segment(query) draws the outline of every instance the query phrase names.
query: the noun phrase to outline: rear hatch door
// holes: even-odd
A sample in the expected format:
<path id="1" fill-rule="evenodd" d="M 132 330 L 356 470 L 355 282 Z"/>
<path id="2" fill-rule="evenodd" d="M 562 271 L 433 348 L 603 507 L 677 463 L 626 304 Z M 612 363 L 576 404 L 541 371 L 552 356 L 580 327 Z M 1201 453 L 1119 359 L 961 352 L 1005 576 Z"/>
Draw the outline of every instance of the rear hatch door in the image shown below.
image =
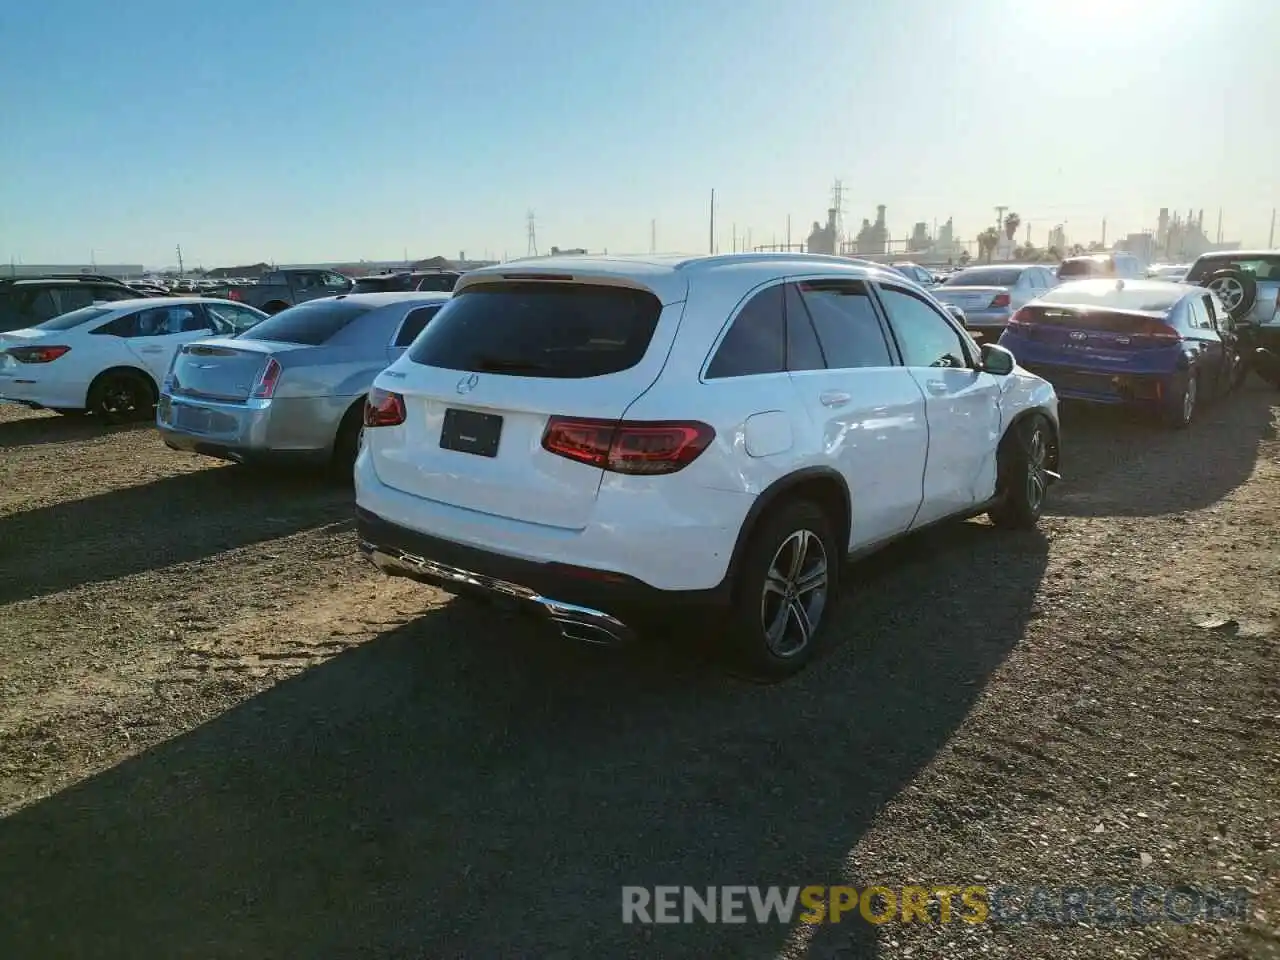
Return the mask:
<path id="1" fill-rule="evenodd" d="M 403 395 L 407 421 L 401 426 L 367 430 L 365 439 L 379 478 L 390 487 L 418 497 L 495 516 L 569 530 L 584 528 L 592 515 L 603 469 L 547 452 L 541 442 L 551 416 L 615 420 L 655 381 L 663 366 L 683 310 L 683 295 L 665 306 L 652 290 L 586 278 L 578 282 L 538 280 L 487 281 L 466 286 L 445 306 L 404 356 L 378 377 L 377 386 Z"/>

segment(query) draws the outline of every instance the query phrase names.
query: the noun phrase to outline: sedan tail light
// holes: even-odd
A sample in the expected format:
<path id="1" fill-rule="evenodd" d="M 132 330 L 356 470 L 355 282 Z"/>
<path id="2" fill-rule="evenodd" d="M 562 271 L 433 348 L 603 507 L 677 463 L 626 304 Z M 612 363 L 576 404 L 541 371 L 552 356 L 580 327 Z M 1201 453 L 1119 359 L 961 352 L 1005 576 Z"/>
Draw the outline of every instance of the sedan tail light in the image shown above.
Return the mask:
<path id="1" fill-rule="evenodd" d="M 1006 323 L 1006 328 L 1020 328 L 1032 326 L 1032 313 L 1026 308 L 1019 308 Z"/>
<path id="2" fill-rule="evenodd" d="M 14 347 L 8 349 L 7 353 L 19 362 L 32 364 L 52 362 L 70 351 L 71 347 L 63 345 L 50 346 Z"/>
<path id="3" fill-rule="evenodd" d="M 366 428 L 402 425 L 406 420 L 406 410 L 403 395 L 373 387 L 368 394 L 364 411 L 364 424 Z"/>
<path id="4" fill-rule="evenodd" d="M 1146 322 L 1137 333 L 1140 335 L 1152 339 L 1174 342 L 1181 340 L 1181 333 L 1174 327 L 1161 321 L 1152 319 Z"/>
<path id="5" fill-rule="evenodd" d="M 542 437 L 542 447 L 550 453 L 612 472 L 633 475 L 657 475 L 677 472 L 695 460 L 715 438 L 715 431 L 710 425 L 696 421 L 618 421 L 583 418 L 551 417 Z"/>
<path id="6" fill-rule="evenodd" d="M 269 358 L 251 392 L 251 396 L 256 399 L 270 399 L 273 395 L 279 381 L 282 371 L 281 366 L 275 358 Z"/>
<path id="7" fill-rule="evenodd" d="M 1011 302 L 1011 297 L 1009 293 L 1000 293 L 993 298 L 989 306 L 993 308 L 1010 306 Z"/>
<path id="8" fill-rule="evenodd" d="M 233 288 L 228 291 L 227 298 L 232 301 L 239 301 L 243 300 L 243 294 L 239 289 Z"/>

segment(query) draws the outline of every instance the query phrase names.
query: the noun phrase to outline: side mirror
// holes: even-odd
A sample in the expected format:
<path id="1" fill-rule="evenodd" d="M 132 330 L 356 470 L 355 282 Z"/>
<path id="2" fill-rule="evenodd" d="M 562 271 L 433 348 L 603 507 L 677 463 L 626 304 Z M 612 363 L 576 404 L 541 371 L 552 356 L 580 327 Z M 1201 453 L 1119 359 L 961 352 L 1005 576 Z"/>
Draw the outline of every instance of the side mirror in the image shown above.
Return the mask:
<path id="1" fill-rule="evenodd" d="M 967 327 L 967 316 L 961 308 L 953 304 L 943 304 L 952 317 L 956 320 L 963 326 Z"/>
<path id="2" fill-rule="evenodd" d="M 996 344 L 985 343 L 981 347 L 982 371 L 988 373 L 999 376 L 1006 376 L 1012 373 L 1016 365 L 1016 360 L 1012 352 L 1007 349 Z"/>

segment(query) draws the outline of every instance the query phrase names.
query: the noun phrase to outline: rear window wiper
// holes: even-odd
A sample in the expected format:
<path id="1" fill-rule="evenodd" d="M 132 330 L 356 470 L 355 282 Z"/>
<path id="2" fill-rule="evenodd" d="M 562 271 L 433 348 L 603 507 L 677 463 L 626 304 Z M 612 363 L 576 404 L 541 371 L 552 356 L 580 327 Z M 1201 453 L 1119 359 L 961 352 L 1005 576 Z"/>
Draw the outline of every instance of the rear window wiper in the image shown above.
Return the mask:
<path id="1" fill-rule="evenodd" d="M 492 356 L 481 356 L 474 359 L 471 365 L 475 370 L 483 372 L 544 372 L 550 369 L 547 365 L 530 361 Z"/>

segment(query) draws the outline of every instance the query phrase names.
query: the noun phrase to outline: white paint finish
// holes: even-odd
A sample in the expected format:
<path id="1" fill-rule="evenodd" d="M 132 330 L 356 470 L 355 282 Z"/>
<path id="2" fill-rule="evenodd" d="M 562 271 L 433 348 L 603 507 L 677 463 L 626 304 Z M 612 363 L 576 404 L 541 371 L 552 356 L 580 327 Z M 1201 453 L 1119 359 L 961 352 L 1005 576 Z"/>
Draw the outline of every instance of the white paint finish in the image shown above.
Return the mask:
<path id="1" fill-rule="evenodd" d="M 752 415 L 746 420 L 744 431 L 746 453 L 751 457 L 758 458 L 773 456 L 785 453 L 792 448 L 793 439 L 789 415 L 781 411 L 769 411 Z"/>
<path id="2" fill-rule="evenodd" d="M 512 273 L 571 274 L 584 280 L 648 287 L 669 302 L 642 363 L 629 371 L 583 381 L 480 374 L 482 386 L 462 396 L 455 391 L 463 373 L 421 366 L 401 357 L 379 376 L 375 385 L 407 396 L 408 424 L 368 430 L 355 474 L 358 505 L 407 528 L 514 556 L 622 572 L 665 590 L 707 589 L 721 582 L 751 504 L 774 483 L 807 468 L 820 468 L 845 479 L 852 501 L 851 548 L 884 543 L 929 518 L 961 513 L 989 495 L 994 485 L 995 454 L 1002 426 L 1027 407 L 1041 407 L 1056 423 L 1057 403 L 1050 385 L 1022 370 L 1003 378 L 966 369 L 910 371 L 902 366 L 771 374 L 712 380 L 701 379 L 714 345 L 749 294 L 766 284 L 799 275 L 910 283 L 878 265 L 836 258 L 743 255 L 699 258 L 558 258 L 506 264 L 468 275 L 461 288 Z M 540 449 L 541 430 L 550 415 L 701 421 L 715 428 L 715 440 L 681 472 L 662 476 L 625 476 L 574 463 Z M 439 451 L 440 418 L 445 404 L 501 411 L 512 425 L 495 459 Z M 935 378 L 944 385 L 936 397 L 927 390 Z M 911 286 L 936 306 L 936 298 Z"/>

